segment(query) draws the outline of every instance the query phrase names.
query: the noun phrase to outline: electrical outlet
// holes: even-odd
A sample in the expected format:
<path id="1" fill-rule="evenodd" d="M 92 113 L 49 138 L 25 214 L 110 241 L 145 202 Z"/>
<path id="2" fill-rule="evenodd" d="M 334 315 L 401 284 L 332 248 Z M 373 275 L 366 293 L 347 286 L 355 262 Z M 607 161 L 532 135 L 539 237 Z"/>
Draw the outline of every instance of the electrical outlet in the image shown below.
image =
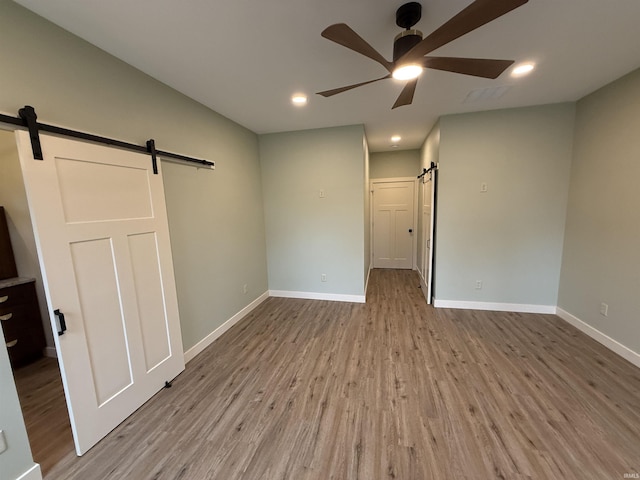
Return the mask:
<path id="1" fill-rule="evenodd" d="M 323 273 L 322 275 L 321 273 L 321 282 L 326 282 L 327 280 L 327 275 Z"/>
<path id="2" fill-rule="evenodd" d="M 248 288 L 247 284 L 244 284 L 243 287 L 243 294 L 247 294 L 248 292 Z"/>
<path id="3" fill-rule="evenodd" d="M 0 453 L 2 453 L 7 450 L 7 445 L 5 435 L 3 430 L 0 430 Z"/>
<path id="4" fill-rule="evenodd" d="M 476 280 L 475 287 L 475 289 L 482 289 L 482 280 Z"/>
<path id="5" fill-rule="evenodd" d="M 603 316 L 607 317 L 608 315 L 608 304 L 604 303 L 601 303 L 600 308 L 600 314 Z"/>
<path id="6" fill-rule="evenodd" d="M 481 182 L 480 192 L 484 193 L 488 191 L 488 187 L 487 183 L 483 182 L 482 184 Z"/>
<path id="7" fill-rule="evenodd" d="M 326 197 L 326 193 L 324 189 L 320 189 L 319 192 L 319 198 L 324 198 Z"/>

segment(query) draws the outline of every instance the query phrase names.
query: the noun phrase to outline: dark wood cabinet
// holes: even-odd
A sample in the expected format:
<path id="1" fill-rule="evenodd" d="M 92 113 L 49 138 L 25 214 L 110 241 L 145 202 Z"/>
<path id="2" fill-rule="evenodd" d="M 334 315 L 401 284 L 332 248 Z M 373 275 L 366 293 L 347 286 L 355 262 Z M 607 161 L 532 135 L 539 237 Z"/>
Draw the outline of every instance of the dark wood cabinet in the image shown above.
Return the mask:
<path id="1" fill-rule="evenodd" d="M 0 320 L 10 360 L 13 367 L 18 367 L 28 363 L 42 356 L 46 343 L 35 288 L 35 279 L 15 278 L 0 281 Z"/>
<path id="2" fill-rule="evenodd" d="M 3 207 L 0 207 L 0 322 L 12 367 L 19 367 L 42 356 L 46 343 L 35 287 L 35 279 L 18 277 Z"/>

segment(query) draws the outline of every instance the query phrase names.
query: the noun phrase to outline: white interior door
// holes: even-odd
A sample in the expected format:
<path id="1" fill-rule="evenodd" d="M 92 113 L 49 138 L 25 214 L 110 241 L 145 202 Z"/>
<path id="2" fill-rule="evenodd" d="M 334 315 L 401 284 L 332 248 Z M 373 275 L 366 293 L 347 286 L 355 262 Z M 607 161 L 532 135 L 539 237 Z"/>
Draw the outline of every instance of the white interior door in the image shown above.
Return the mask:
<path id="1" fill-rule="evenodd" d="M 435 237 L 436 220 L 435 216 L 436 200 L 436 189 L 438 174 L 437 168 L 433 169 L 430 175 L 429 190 L 430 195 L 429 210 L 429 220 L 428 249 L 426 259 L 428 265 L 427 276 L 427 303 L 430 304 L 433 302 L 433 279 L 434 257 L 434 250 L 433 245 Z"/>
<path id="2" fill-rule="evenodd" d="M 48 302 L 51 309 L 59 309 L 65 316 L 67 331 L 55 339 L 77 454 L 83 454 L 184 369 L 184 362 L 162 177 L 161 172 L 154 176 L 149 156 L 132 152 L 50 136 L 41 135 L 44 161 L 33 160 L 28 132 L 16 131 L 16 137 Z M 54 333 L 60 328 L 60 317 L 50 312 Z"/>
<path id="3" fill-rule="evenodd" d="M 414 220 L 414 193 L 415 181 L 401 181 L 397 182 L 373 183 L 373 268 L 386 268 L 409 269 L 413 268 Z"/>
<path id="4" fill-rule="evenodd" d="M 428 304 L 432 304 L 433 278 L 433 240 L 435 225 L 434 221 L 435 195 L 435 178 L 436 172 L 434 169 L 428 176 L 424 177 L 421 187 L 422 189 L 422 202 L 421 206 L 422 222 L 422 249 L 421 284 L 423 292 Z"/>
<path id="5" fill-rule="evenodd" d="M 431 233 L 431 194 L 432 182 L 428 176 L 423 179 L 421 184 L 422 190 L 422 203 L 421 207 L 422 215 L 422 219 L 421 223 L 422 227 L 422 253 L 421 258 L 422 262 L 421 269 L 422 276 L 426 281 L 429 277 L 430 265 Z"/>

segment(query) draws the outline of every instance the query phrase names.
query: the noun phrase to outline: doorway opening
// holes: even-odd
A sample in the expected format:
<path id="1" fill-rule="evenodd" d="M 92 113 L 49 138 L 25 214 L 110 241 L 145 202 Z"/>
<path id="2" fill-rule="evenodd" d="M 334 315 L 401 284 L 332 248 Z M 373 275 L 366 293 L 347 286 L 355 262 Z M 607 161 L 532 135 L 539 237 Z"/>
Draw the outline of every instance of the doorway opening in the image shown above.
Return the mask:
<path id="1" fill-rule="evenodd" d="M 371 262 L 372 268 L 412 269 L 417 271 L 420 281 L 420 287 L 427 303 L 432 305 L 434 296 L 435 262 L 436 201 L 437 195 L 437 165 L 431 162 L 431 168 L 423 169 L 423 173 L 417 177 L 378 178 L 372 179 L 370 184 L 371 200 Z"/>
<path id="2" fill-rule="evenodd" d="M 372 264 L 373 268 L 409 269 L 416 269 L 417 235 L 417 220 L 416 211 L 417 199 L 416 178 L 396 178 L 376 179 L 371 181 L 372 206 L 371 213 Z"/>
<path id="3" fill-rule="evenodd" d="M 418 258 L 417 267 L 420 279 L 421 288 L 428 304 L 433 304 L 434 295 L 435 245 L 436 211 L 437 185 L 437 175 L 438 173 L 436 165 L 432 162 L 432 167 L 428 170 L 425 169 L 423 174 L 419 177 L 420 181 L 419 206 L 420 250 L 418 253 Z"/>
<path id="4" fill-rule="evenodd" d="M 2 171 L 0 182 L 0 205 L 4 206 L 8 238 L 1 253 L 3 262 L 14 263 L 15 269 L 6 270 L 0 283 L 6 287 L 5 291 L 15 295 L 0 295 L 2 298 L 9 297 L 2 305 L 2 326 L 33 457 L 44 475 L 65 456 L 74 453 L 74 443 L 53 338 L 36 250 L 35 241 L 14 134 L 10 131 L 0 130 L 0 164 Z"/>

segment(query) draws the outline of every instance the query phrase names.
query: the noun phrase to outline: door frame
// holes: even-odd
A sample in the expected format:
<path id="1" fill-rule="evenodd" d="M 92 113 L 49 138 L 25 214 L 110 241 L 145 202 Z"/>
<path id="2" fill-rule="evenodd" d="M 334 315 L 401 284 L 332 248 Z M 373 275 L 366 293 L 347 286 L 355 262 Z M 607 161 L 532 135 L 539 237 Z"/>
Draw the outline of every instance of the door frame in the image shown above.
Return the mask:
<path id="1" fill-rule="evenodd" d="M 49 314 L 49 306 L 46 297 L 42 269 L 38 258 L 36 260 L 38 275 L 36 275 L 36 286 L 38 298 L 38 307 L 42 317 L 43 328 L 48 329 L 48 333 L 52 336 L 54 343 L 53 348 L 47 345 L 44 350 L 44 356 L 50 358 L 55 359 L 56 366 L 61 376 L 62 373 L 55 345 L 55 338 L 56 332 L 52 330 Z M 5 122 L 0 121 L 0 130 L 12 134 L 17 157 L 19 155 L 17 141 L 15 137 L 15 132 L 19 130 L 27 131 L 26 127 L 19 126 Z M 40 476 L 34 476 L 33 479 L 41 478 L 40 468 L 40 464 L 35 461 L 30 450 L 29 454 L 32 462 L 37 465 Z M 67 403 L 66 394 L 63 392 L 65 407 L 68 417 L 70 415 L 69 408 Z M 15 414 L 20 416 L 21 421 L 24 426 L 25 423 L 24 416 L 21 409 Z M 72 444 L 68 453 L 75 453 L 74 444 Z M 22 407 L 23 398 L 18 395 L 18 400 Z M 33 225 L 29 218 L 29 227 L 33 232 Z M 12 375 L 11 380 L 16 391 L 15 380 Z M 18 166 L 22 176 L 22 170 L 18 160 Z M 73 433 L 69 424 L 69 434 Z M 25 190 L 24 179 L 21 181 Z M 29 434 L 24 428 L 28 438 Z M 26 200 L 26 191 L 25 193 L 25 202 Z M 29 216 L 31 212 L 29 208 Z M 35 238 L 35 232 L 33 234 Z"/>
<path id="2" fill-rule="evenodd" d="M 370 179 L 369 191 L 370 207 L 370 213 L 369 226 L 371 234 L 370 237 L 370 265 L 373 265 L 374 257 L 374 246 L 373 223 L 374 219 L 373 196 L 374 184 L 405 182 L 412 182 L 414 185 L 413 212 L 413 232 L 414 230 L 412 241 L 412 270 L 417 270 L 417 242 L 418 234 L 417 230 L 418 220 L 418 216 L 417 212 L 418 208 L 418 189 L 419 185 L 417 177 L 390 177 L 388 178 L 382 178 Z"/>
<path id="3" fill-rule="evenodd" d="M 434 304 L 435 298 L 434 294 L 435 248 L 435 240 L 437 216 L 436 210 L 437 206 L 437 188 L 438 164 L 429 172 L 429 180 L 425 181 L 426 176 L 420 179 L 421 185 L 430 182 L 432 183 L 431 188 L 430 213 L 429 238 L 431 242 L 429 248 L 429 255 L 426 260 L 429 266 L 427 277 L 425 279 L 422 271 L 420 275 L 420 279 L 421 289 L 428 305 Z M 422 209 L 423 205 L 419 205 L 419 208 Z M 422 203 L 424 204 L 424 199 Z"/>
<path id="4" fill-rule="evenodd" d="M 45 330 L 45 337 L 48 339 L 47 342 L 54 341 L 54 333 L 51 328 L 51 323 L 48 321 L 49 317 L 49 312 L 44 286 L 41 269 L 37 257 L 33 263 L 34 268 L 27 274 L 36 278 L 36 290 L 38 298 L 38 308 L 43 320 L 42 324 Z M 16 155 L 18 155 L 17 148 L 17 143 L 15 139 L 15 131 L 20 130 L 25 130 L 27 129 L 0 121 L 0 131 L 11 135 L 13 144 L 16 150 Z M 57 358 L 57 352 L 54 345 L 50 347 L 48 343 L 44 350 L 44 356 L 51 358 Z M 33 230 L 30 217 L 28 223 L 29 229 Z M 20 165 L 18 160 L 18 168 L 22 174 Z M 22 182 L 22 188 L 25 188 L 23 180 Z M 28 208 L 27 202 L 25 205 Z M 25 200 L 26 203 L 26 195 Z"/>

